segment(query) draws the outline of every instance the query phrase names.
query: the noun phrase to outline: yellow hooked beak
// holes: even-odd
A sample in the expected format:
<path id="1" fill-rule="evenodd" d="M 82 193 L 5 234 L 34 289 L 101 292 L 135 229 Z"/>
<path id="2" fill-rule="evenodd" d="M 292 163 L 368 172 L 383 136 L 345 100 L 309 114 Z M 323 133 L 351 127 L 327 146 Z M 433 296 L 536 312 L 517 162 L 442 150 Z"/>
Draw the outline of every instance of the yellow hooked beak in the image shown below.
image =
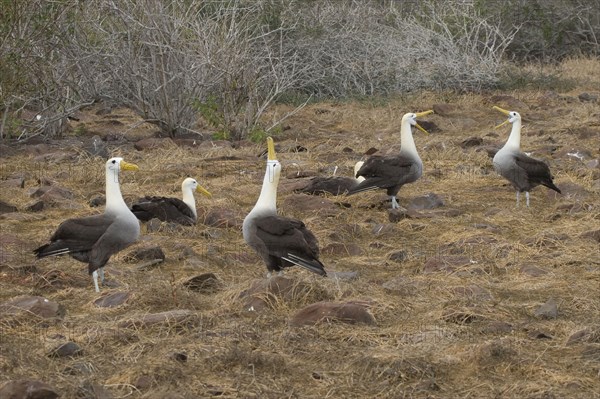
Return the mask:
<path id="1" fill-rule="evenodd" d="M 428 115 L 435 112 L 433 110 L 430 110 L 422 112 L 416 114 L 417 117 L 420 117 Z M 415 127 L 418 129 L 423 132 L 427 134 L 429 134 L 424 128 L 417 123 L 416 122 Z"/>
<path id="2" fill-rule="evenodd" d="M 271 161 L 277 160 L 274 146 L 274 142 L 271 136 L 267 138 L 268 152 L 268 160 Z"/>
<path id="3" fill-rule="evenodd" d="M 197 186 L 196 191 L 204 195 L 209 198 L 213 197 L 212 196 L 212 194 L 204 188 L 202 186 L 198 185 Z"/>
<path id="4" fill-rule="evenodd" d="M 508 116 L 509 116 L 510 112 L 497 106 L 493 106 L 493 110 L 494 109 Z M 508 119 L 502 123 L 494 127 L 496 129 L 510 122 L 509 121 Z"/>
<path id="5" fill-rule="evenodd" d="M 121 161 L 120 164 L 120 169 L 122 170 L 135 171 L 139 170 L 139 167 L 137 165 L 123 161 Z"/>

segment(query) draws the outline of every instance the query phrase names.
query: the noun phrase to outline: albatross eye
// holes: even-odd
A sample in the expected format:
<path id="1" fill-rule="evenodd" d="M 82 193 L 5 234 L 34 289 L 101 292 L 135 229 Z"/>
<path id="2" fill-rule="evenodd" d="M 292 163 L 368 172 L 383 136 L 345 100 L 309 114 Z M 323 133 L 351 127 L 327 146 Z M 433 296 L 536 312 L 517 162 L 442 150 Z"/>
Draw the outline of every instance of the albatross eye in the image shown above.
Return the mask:
<path id="1" fill-rule="evenodd" d="M 116 164 L 116 160 L 112 160 L 112 164 Z"/>

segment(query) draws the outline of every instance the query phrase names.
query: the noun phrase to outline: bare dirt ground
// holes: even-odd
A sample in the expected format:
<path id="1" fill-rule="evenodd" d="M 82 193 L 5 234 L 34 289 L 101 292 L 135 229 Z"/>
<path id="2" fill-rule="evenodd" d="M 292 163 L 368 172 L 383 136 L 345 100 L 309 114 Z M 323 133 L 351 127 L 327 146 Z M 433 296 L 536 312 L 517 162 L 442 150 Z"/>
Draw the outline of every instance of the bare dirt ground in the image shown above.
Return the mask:
<path id="1" fill-rule="evenodd" d="M 576 61 L 563 64 L 563 75 L 578 82 L 570 92 L 525 91 L 462 95 L 422 93 L 380 103 L 322 103 L 310 105 L 286 121 L 284 131 L 274 137 L 283 169 L 277 205 L 281 214 L 301 218 L 319 239 L 327 272 L 357 272 L 325 279 L 295 267 L 284 274 L 296 288 L 287 294 L 263 293 L 263 305 L 250 312 L 244 292 L 265 279 L 266 268 L 242 240 L 241 221 L 257 200 L 265 165 L 263 144 L 161 140 L 155 147 L 137 150 L 133 143 L 156 133 L 153 125 L 141 124 L 128 110 L 116 108 L 106 113 L 97 106 L 82 112 L 66 139 L 3 147 L 0 198 L 19 210 L 1 215 L 0 304 L 24 295 L 45 297 L 63 307 L 59 317 L 45 318 L 29 313 L 10 314 L 0 309 L 0 387 L 10 380 L 39 378 L 65 397 L 195 398 L 199 397 L 314 398 L 600 398 L 600 168 L 600 108 L 597 100 L 579 95 L 600 93 L 599 61 Z M 45 242 L 63 219 L 102 211 L 88 203 L 104 191 L 103 160 L 84 151 L 94 133 L 105 138 L 110 152 L 138 165 L 140 171 L 123 173 L 122 191 L 127 202 L 144 195 L 180 196 L 181 179 L 194 175 L 214 198 L 197 197 L 200 219 L 197 226 L 175 228 L 166 224 L 150 229 L 143 227 L 140 242 L 112 258 L 107 267 L 108 285 L 96 294 L 85 265 L 65 256 L 36 261 L 30 251 Z M 434 123 L 429 134 L 415 133 L 415 140 L 425 166 L 422 179 L 401 189 L 398 202 L 405 207 L 416 198 L 435 192 L 445 205 L 390 222 L 387 197 L 380 191 L 347 196 L 310 197 L 292 192 L 308 180 L 303 175 L 339 175 L 350 176 L 353 165 L 371 146 L 383 152 L 399 149 L 399 121 L 404 113 L 435 108 L 442 111 L 422 119 Z M 511 128 L 493 129 L 506 117 L 492 110 L 493 104 L 520 112 L 524 119 L 522 149 L 548 161 L 563 196 L 539 186 L 531 192 L 531 208 L 515 206 L 515 191 L 494 171 L 486 149 L 504 143 Z M 330 321 L 299 328 L 289 323 L 299 309 L 319 301 L 356 302 L 368 308 L 376 323 L 354 324 Z M 49 180 L 72 194 L 44 201 L 41 211 L 27 210 L 40 180 Z M 164 262 L 144 268 L 126 258 L 133 250 L 159 245 L 167 256 Z M 96 299 L 117 291 L 129 296 L 124 304 L 110 308 L 96 306 Z M 216 275 L 209 289 L 192 290 L 183 283 L 204 272 Z M 72 356 L 52 356 L 53 347 L 71 341 L 81 349 Z M 268 117 L 273 119 L 292 108 L 278 105 Z M 172 311 L 154 323 L 142 317 Z"/>

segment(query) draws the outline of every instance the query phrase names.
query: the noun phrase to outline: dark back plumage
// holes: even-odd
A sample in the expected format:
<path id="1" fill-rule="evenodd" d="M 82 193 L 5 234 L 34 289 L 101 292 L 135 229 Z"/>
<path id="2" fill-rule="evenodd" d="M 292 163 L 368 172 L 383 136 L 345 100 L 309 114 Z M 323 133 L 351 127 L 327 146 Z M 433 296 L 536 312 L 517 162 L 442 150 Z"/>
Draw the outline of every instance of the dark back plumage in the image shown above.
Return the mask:
<path id="1" fill-rule="evenodd" d="M 196 222 L 196 217 L 188 205 L 181 200 L 177 198 L 153 196 L 147 196 L 142 198 L 132 205 L 131 210 L 138 219 L 145 222 L 153 218 L 158 218 L 159 220 L 173 222 L 184 225 L 194 225 Z"/>

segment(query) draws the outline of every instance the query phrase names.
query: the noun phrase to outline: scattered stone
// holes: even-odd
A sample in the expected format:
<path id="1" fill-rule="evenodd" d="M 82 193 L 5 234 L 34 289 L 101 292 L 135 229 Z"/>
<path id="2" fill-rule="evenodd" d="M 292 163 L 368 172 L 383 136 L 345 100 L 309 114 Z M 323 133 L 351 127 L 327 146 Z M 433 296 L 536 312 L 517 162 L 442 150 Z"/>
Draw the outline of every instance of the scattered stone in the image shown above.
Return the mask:
<path id="1" fill-rule="evenodd" d="M 487 290 L 483 288 L 476 285 L 468 285 L 470 286 L 458 287 L 454 288 L 453 290 L 456 295 L 471 298 L 487 301 L 492 299 L 491 293 Z"/>
<path id="2" fill-rule="evenodd" d="M 24 188 L 25 186 L 25 179 L 22 177 L 15 177 L 17 178 L 12 178 L 0 181 L 0 187 L 5 188 Z"/>
<path id="3" fill-rule="evenodd" d="M 349 256 L 361 256 L 363 253 L 361 247 L 354 243 L 343 243 L 335 242 L 329 244 L 322 248 L 321 252 L 324 254 L 333 255 L 344 257 Z"/>
<path id="4" fill-rule="evenodd" d="M 293 194 L 286 197 L 282 204 L 282 208 L 292 209 L 296 212 L 303 214 L 309 214 L 324 217 L 329 217 L 337 215 L 340 213 L 340 208 L 328 199 L 320 196 L 314 196 L 300 193 L 298 194 Z"/>
<path id="5" fill-rule="evenodd" d="M 408 257 L 408 252 L 405 250 L 398 250 L 400 251 L 395 251 L 389 254 L 388 257 L 389 260 L 400 263 L 405 261 Z"/>
<path id="6" fill-rule="evenodd" d="M 482 331 L 486 333 L 495 334 L 504 334 L 512 332 L 514 329 L 513 325 L 509 323 L 501 321 L 492 321 L 483 327 Z"/>
<path id="7" fill-rule="evenodd" d="M 91 375 L 97 371 L 95 367 L 91 363 L 87 362 L 76 362 L 71 365 L 66 367 L 63 371 L 64 374 L 71 375 Z"/>
<path id="8" fill-rule="evenodd" d="M 566 345 L 570 345 L 587 342 L 592 343 L 600 343 L 600 326 L 596 326 L 594 327 L 587 328 L 578 331 L 572 334 L 567 340 Z"/>
<path id="9" fill-rule="evenodd" d="M 18 210 L 16 206 L 7 203 L 7 202 L 0 200 L 0 214 L 10 213 L 15 212 Z"/>
<path id="10" fill-rule="evenodd" d="M 327 277 L 336 280 L 343 280 L 348 281 L 355 280 L 359 277 L 359 272 L 356 271 L 342 272 L 329 271 L 327 274 Z"/>
<path id="11" fill-rule="evenodd" d="M 540 330 L 534 329 L 530 331 L 527 334 L 529 338 L 534 339 L 553 339 L 553 337 L 548 333 Z"/>
<path id="12" fill-rule="evenodd" d="M 581 102 L 596 102 L 598 99 L 598 95 L 594 94 L 591 94 L 587 92 L 584 92 L 580 94 L 579 93 L 578 97 Z"/>
<path id="13" fill-rule="evenodd" d="M 410 202 L 408 208 L 410 210 L 436 209 L 445 205 L 444 201 L 442 197 L 434 193 L 428 193 L 426 195 L 414 198 Z"/>
<path id="14" fill-rule="evenodd" d="M 393 279 L 385 282 L 381 285 L 389 292 L 404 296 L 412 295 L 416 293 L 418 288 L 416 284 L 410 279 L 406 277 L 397 277 Z"/>
<path id="15" fill-rule="evenodd" d="M 86 381 L 77 389 L 77 399 L 113 399 L 114 397 L 110 392 L 105 389 L 102 385 L 90 382 L 91 381 Z"/>
<path id="16" fill-rule="evenodd" d="M 180 325 L 190 321 L 195 318 L 196 314 L 194 311 L 185 309 L 178 309 L 157 313 L 146 314 L 139 316 L 125 319 L 118 323 L 118 327 L 122 328 L 135 327 L 150 327 L 154 325 L 166 323 L 172 326 L 175 325 Z"/>
<path id="17" fill-rule="evenodd" d="M 137 266 L 137 270 L 142 271 L 146 271 L 154 269 L 158 265 L 162 263 L 164 261 L 161 259 L 154 259 L 142 263 Z"/>
<path id="18" fill-rule="evenodd" d="M 439 103 L 441 104 L 433 104 L 432 108 L 435 114 L 445 117 L 451 116 L 457 109 L 456 105 L 444 103 Z"/>
<path id="19" fill-rule="evenodd" d="M 528 110 L 529 106 L 523 102 L 509 95 L 495 95 L 490 98 L 489 103 L 496 105 L 508 110 Z"/>
<path id="20" fill-rule="evenodd" d="M 153 246 L 151 247 L 144 247 L 135 249 L 127 254 L 124 258 L 124 262 L 132 263 L 141 261 L 146 260 L 157 260 L 165 261 L 165 255 L 162 249 L 158 246 Z"/>
<path id="21" fill-rule="evenodd" d="M 399 233 L 398 229 L 395 224 L 391 224 L 387 223 L 388 224 L 375 224 L 372 229 L 372 234 L 378 237 L 391 236 L 395 236 Z"/>
<path id="22" fill-rule="evenodd" d="M 436 272 L 443 271 L 450 273 L 454 272 L 458 268 L 471 265 L 471 260 L 469 257 L 460 255 L 442 255 L 434 257 L 428 259 L 423 266 L 423 273 L 432 273 Z"/>
<path id="23" fill-rule="evenodd" d="M 534 315 L 539 318 L 546 319 L 556 319 L 558 316 L 558 307 L 556 299 L 550 298 L 546 303 L 542 305 L 537 309 L 535 310 Z"/>
<path id="24" fill-rule="evenodd" d="M 56 186 L 52 185 L 43 185 L 31 192 L 30 197 L 35 198 L 41 198 L 45 200 L 54 200 L 71 199 L 73 198 L 73 194 L 70 190 Z"/>
<path id="25" fill-rule="evenodd" d="M 146 390 L 150 388 L 153 384 L 153 380 L 150 376 L 146 375 L 140 375 L 136 380 L 133 385 L 138 389 L 141 390 Z"/>
<path id="26" fill-rule="evenodd" d="M 122 292 L 116 292 L 104 294 L 99 298 L 94 301 L 94 305 L 100 307 L 107 308 L 111 308 L 119 306 L 125 303 L 131 296 L 131 292 L 120 291 Z"/>
<path id="27" fill-rule="evenodd" d="M 332 322 L 336 321 L 353 324 L 359 323 L 371 325 L 375 325 L 375 320 L 364 304 L 355 302 L 336 303 L 330 302 L 320 302 L 309 305 L 297 312 L 290 321 L 290 325 L 294 327 L 299 327 L 309 325 L 314 325 L 320 322 Z"/>
<path id="28" fill-rule="evenodd" d="M 28 204 L 25 208 L 25 210 L 31 212 L 39 212 L 43 210 L 45 206 L 45 202 L 42 200 L 38 200 Z"/>
<path id="29" fill-rule="evenodd" d="M 387 210 L 388 214 L 388 218 L 389 222 L 393 223 L 397 223 L 405 219 L 410 217 L 406 208 L 398 208 L 396 209 L 389 209 Z"/>
<path id="30" fill-rule="evenodd" d="M 68 342 L 59 344 L 58 346 L 50 350 L 48 354 L 49 357 L 55 358 L 72 357 L 79 356 L 83 354 L 83 350 L 75 343 L 70 341 Z"/>
<path id="31" fill-rule="evenodd" d="M 22 296 L 0 304 L 0 314 L 9 315 L 13 315 L 23 313 L 34 315 L 43 318 L 63 317 L 65 313 L 65 309 L 60 305 L 58 303 L 39 296 Z"/>
<path id="32" fill-rule="evenodd" d="M 420 120 L 419 123 L 427 132 L 432 133 L 436 133 L 442 131 L 437 125 L 436 123 L 432 121 Z"/>
<path id="33" fill-rule="evenodd" d="M 38 380 L 16 380 L 7 382 L 0 390 L 0 398 L 5 399 L 54 399 L 59 397 L 59 394 L 51 387 L 45 383 Z"/>
<path id="34" fill-rule="evenodd" d="M 260 311 L 274 306 L 281 301 L 291 302 L 301 297 L 305 300 L 307 296 L 311 296 L 319 297 L 327 294 L 320 292 L 318 288 L 309 285 L 301 281 L 293 280 L 279 275 L 273 277 L 254 281 L 248 289 L 241 292 L 239 297 L 244 299 L 243 305 L 245 310 L 252 311 Z"/>
<path id="35" fill-rule="evenodd" d="M 569 239 L 568 235 L 564 233 L 543 232 L 543 233 L 527 238 L 523 240 L 523 244 L 530 246 L 544 248 L 557 248 L 560 244 Z"/>
<path id="36" fill-rule="evenodd" d="M 521 273 L 526 274 L 533 277 L 537 277 L 545 275 L 549 272 L 543 269 L 533 265 L 527 264 L 521 266 L 519 270 L 520 270 Z"/>
<path id="37" fill-rule="evenodd" d="M 472 136 L 462 141 L 459 145 L 461 148 L 466 149 L 479 146 L 483 144 L 483 139 L 480 137 Z"/>
<path id="38" fill-rule="evenodd" d="M 582 358 L 586 360 L 592 361 L 600 363 L 600 347 L 597 346 L 599 345 L 586 345 L 583 349 L 581 353 Z"/>
<path id="39" fill-rule="evenodd" d="M 188 358 L 188 355 L 184 352 L 172 352 L 168 357 L 178 362 L 183 363 L 187 362 Z"/>
<path id="40" fill-rule="evenodd" d="M 598 242 L 600 242 L 600 229 L 596 230 L 592 230 L 585 232 L 580 235 L 581 238 L 588 239 Z"/>
<path id="41" fill-rule="evenodd" d="M 203 220 L 203 224 L 208 226 L 220 228 L 227 228 L 231 227 L 236 228 L 241 228 L 243 221 L 237 214 L 234 209 L 227 207 L 213 207 L 204 215 Z"/>
<path id="42" fill-rule="evenodd" d="M 106 200 L 105 196 L 101 195 L 91 199 L 89 202 L 90 207 L 97 207 L 102 206 L 106 204 Z"/>
<path id="43" fill-rule="evenodd" d="M 184 287 L 192 291 L 199 292 L 205 294 L 211 294 L 218 291 L 221 287 L 221 283 L 217 277 L 214 273 L 204 273 L 189 279 L 183 283 Z"/>

